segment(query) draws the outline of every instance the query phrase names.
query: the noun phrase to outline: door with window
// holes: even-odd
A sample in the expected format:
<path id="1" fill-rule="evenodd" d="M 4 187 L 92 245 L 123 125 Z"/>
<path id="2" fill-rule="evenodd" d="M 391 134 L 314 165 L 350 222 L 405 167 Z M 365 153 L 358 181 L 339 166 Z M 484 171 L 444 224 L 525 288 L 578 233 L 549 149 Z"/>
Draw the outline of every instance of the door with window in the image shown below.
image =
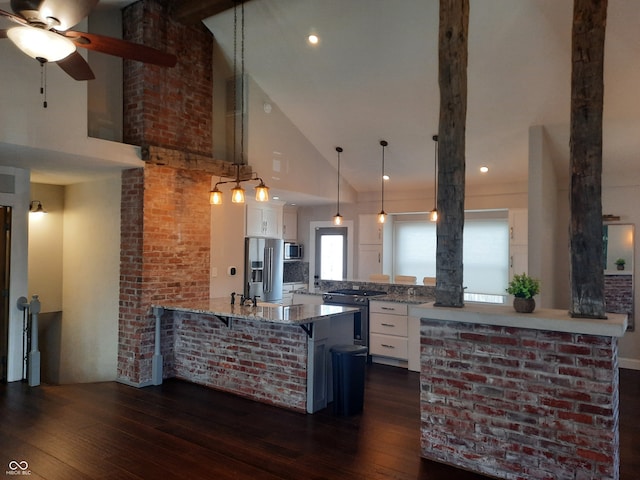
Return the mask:
<path id="1" fill-rule="evenodd" d="M 315 280 L 342 280 L 346 278 L 347 274 L 347 235 L 348 229 L 345 227 L 323 227 L 316 229 L 315 238 Z"/>

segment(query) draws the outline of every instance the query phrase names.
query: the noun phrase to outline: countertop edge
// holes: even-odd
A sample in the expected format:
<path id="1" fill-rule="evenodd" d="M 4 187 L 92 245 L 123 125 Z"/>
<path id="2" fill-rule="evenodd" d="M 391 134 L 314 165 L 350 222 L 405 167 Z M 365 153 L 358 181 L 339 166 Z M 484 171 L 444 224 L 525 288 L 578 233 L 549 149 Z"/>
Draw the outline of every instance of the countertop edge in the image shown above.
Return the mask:
<path id="1" fill-rule="evenodd" d="M 201 306 L 192 306 L 180 304 L 162 303 L 154 303 L 150 305 L 152 310 L 159 309 L 189 313 L 239 319 L 285 325 L 297 325 L 313 323 L 321 320 L 357 312 L 357 308 L 352 307 L 328 305 L 293 305 L 244 307 L 221 304 L 212 304 L 212 308 L 205 308 Z M 294 312 L 291 318 L 285 318 L 284 312 L 288 310 Z"/>
<path id="2" fill-rule="evenodd" d="M 409 306 L 409 315 L 421 318 L 456 322 L 510 327 L 600 336 L 615 337 L 621 337 L 626 333 L 628 318 L 626 314 L 607 313 L 608 319 L 598 319 L 576 318 L 571 317 L 567 311 L 554 309 L 538 309 L 530 314 L 522 314 L 515 312 L 511 306 L 494 306 L 474 304 L 466 304 L 464 308 L 442 307 L 436 307 L 431 303 Z"/>

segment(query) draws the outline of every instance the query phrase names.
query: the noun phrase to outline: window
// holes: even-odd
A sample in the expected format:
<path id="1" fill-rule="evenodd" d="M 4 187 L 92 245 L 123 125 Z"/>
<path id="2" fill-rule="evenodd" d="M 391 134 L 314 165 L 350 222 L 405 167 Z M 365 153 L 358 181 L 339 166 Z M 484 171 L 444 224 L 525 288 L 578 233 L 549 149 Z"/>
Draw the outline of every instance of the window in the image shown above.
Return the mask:
<path id="1" fill-rule="evenodd" d="M 508 279 L 509 238 L 508 211 L 466 212 L 463 241 L 463 282 L 465 289 L 465 299 L 471 301 L 485 301 L 495 303 L 503 303 Z M 415 275 L 419 280 L 426 276 L 434 277 L 436 273 L 436 225 L 428 221 L 426 215 L 418 214 L 394 215 L 393 232 L 394 251 L 393 264 L 393 274 Z"/>

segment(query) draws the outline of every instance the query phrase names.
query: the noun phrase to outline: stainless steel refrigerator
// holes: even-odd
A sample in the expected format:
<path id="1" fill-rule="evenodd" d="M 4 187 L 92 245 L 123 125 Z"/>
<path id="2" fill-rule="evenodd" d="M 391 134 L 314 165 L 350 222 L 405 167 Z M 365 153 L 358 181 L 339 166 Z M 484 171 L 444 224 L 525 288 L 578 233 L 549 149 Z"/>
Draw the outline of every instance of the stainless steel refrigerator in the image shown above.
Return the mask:
<path id="1" fill-rule="evenodd" d="M 282 301 L 283 281 L 283 240 L 273 238 L 245 237 L 245 262 L 244 295 L 250 298 L 257 297 L 260 302 L 278 302 Z"/>

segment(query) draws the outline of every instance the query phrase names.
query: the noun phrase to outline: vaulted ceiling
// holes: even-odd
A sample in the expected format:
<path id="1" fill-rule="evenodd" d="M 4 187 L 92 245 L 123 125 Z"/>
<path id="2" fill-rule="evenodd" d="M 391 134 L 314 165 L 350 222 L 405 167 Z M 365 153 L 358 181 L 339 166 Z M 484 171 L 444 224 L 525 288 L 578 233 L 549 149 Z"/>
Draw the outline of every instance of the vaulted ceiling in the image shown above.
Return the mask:
<path id="1" fill-rule="evenodd" d="M 380 139 L 389 140 L 385 167 L 391 178 L 386 188 L 393 190 L 419 189 L 433 182 L 434 135 L 438 129 L 439 101 L 437 70 L 438 0 L 254 0 L 245 4 L 245 70 L 329 161 L 335 163 L 335 145 L 344 147 L 342 170 L 347 179 L 360 193 L 379 189 Z M 573 0 L 471 0 L 469 29 L 468 102 L 466 153 L 468 184 L 478 185 L 527 181 L 528 127 L 544 124 L 560 176 L 569 176 L 570 55 Z M 605 62 L 604 173 L 623 172 L 636 166 L 640 148 L 640 95 L 636 92 L 640 79 L 640 12 L 636 0 L 609 0 Z M 203 21 L 230 58 L 233 51 L 233 11 L 227 10 Z M 321 39 L 317 46 L 310 45 L 305 38 L 315 32 Z M 488 174 L 478 172 L 481 165 L 489 166 Z"/>

